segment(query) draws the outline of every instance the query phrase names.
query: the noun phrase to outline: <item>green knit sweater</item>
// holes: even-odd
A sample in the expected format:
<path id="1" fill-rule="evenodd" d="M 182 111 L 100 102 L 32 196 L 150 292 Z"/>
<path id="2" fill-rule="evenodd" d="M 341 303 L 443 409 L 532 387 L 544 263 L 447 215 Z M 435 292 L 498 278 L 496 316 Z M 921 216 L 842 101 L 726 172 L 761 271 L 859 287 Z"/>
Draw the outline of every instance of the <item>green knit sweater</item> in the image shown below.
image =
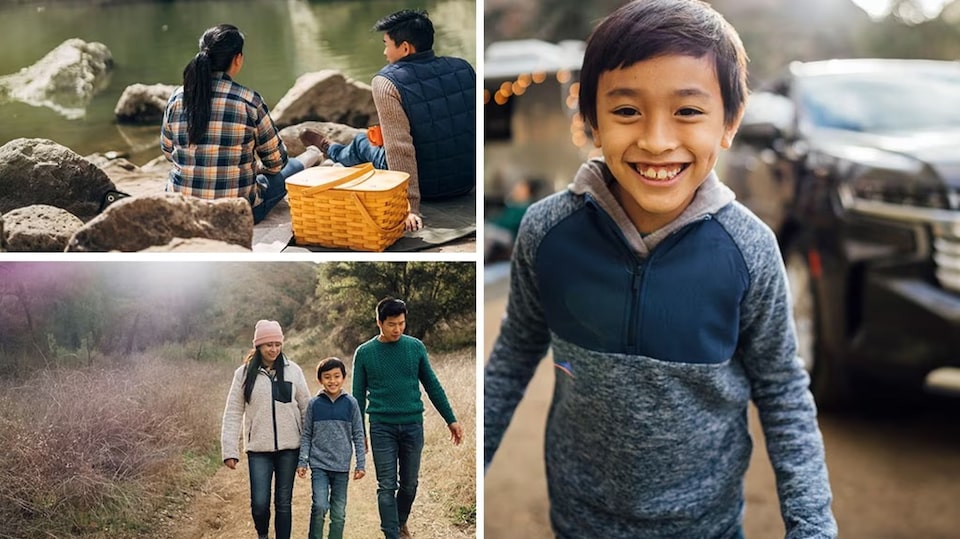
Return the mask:
<path id="1" fill-rule="evenodd" d="M 375 337 L 359 346 L 354 355 L 353 378 L 353 395 L 358 402 L 362 418 L 364 413 L 369 414 L 371 423 L 405 424 L 422 423 L 424 406 L 421 398 L 420 385 L 421 382 L 431 402 L 448 425 L 457 421 L 443 389 L 430 365 L 426 349 L 421 340 L 403 334 L 398 342 L 382 343 Z"/>

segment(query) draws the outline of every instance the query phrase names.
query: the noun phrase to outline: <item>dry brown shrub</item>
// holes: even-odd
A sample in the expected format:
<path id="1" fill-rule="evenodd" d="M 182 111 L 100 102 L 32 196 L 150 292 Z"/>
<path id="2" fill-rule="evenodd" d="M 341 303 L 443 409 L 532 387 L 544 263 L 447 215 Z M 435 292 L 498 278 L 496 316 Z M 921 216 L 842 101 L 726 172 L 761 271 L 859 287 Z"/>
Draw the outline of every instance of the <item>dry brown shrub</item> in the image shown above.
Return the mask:
<path id="1" fill-rule="evenodd" d="M 105 533 L 116 537 L 141 532 L 149 525 L 154 510 L 188 488 L 203 474 L 204 462 L 214 461 L 221 403 L 229 378 L 229 367 L 184 361 L 179 362 L 137 357 L 86 368 L 43 371 L 26 379 L 0 386 L 0 466 L 8 472 L 0 475 L 0 519 L 7 537 L 75 536 L 90 533 Z"/>

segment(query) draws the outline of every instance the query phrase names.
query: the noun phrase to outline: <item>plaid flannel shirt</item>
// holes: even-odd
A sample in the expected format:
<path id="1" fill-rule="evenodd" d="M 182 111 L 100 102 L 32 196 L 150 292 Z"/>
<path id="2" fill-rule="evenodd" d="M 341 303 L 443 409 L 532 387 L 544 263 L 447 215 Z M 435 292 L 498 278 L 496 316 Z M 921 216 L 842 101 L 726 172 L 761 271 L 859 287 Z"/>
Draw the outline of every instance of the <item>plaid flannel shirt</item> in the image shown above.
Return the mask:
<path id="1" fill-rule="evenodd" d="M 259 94 L 236 83 L 227 74 L 215 73 L 212 82 L 211 114 L 207 130 L 199 144 L 188 144 L 187 114 L 184 107 L 182 86 L 175 90 L 167 103 L 161 133 L 161 148 L 164 154 L 173 164 L 165 190 L 205 199 L 240 197 L 252 201 L 256 199 L 256 177 L 258 173 L 277 174 L 288 161 L 286 149 L 269 114 L 268 108 Z M 260 169 L 257 169 L 256 157 L 260 158 Z"/>

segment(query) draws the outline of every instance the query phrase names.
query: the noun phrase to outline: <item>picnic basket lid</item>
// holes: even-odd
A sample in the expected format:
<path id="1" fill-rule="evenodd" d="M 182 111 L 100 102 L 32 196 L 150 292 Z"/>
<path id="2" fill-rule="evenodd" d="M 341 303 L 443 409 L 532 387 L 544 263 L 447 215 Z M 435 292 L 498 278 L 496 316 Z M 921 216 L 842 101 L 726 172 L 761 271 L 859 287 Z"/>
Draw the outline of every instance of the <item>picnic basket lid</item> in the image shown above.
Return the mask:
<path id="1" fill-rule="evenodd" d="M 324 186 L 333 183 L 340 183 L 331 188 L 341 190 L 375 192 L 380 191 L 389 191 L 408 179 L 409 173 L 398 171 L 374 169 L 370 164 L 354 167 L 313 166 L 289 177 L 286 181 L 287 185 L 309 188 Z M 356 177 L 342 183 L 344 179 L 354 174 Z"/>

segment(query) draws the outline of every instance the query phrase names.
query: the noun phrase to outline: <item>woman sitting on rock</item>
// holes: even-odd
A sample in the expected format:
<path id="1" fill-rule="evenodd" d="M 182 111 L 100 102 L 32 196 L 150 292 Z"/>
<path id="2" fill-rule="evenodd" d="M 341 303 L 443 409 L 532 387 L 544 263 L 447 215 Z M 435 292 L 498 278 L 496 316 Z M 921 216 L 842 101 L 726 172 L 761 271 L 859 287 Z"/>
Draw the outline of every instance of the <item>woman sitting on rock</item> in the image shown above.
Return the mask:
<path id="1" fill-rule="evenodd" d="M 299 157 L 288 159 L 287 152 L 262 98 L 258 93 L 236 83 L 233 79 L 243 66 L 243 34 L 234 25 L 222 24 L 206 30 L 200 40 L 200 50 L 184 69 L 182 87 L 176 89 L 167 103 L 161 133 L 161 150 L 173 164 L 165 190 L 205 199 L 239 197 L 247 199 L 251 204 L 255 223 L 261 221 L 286 194 L 285 178 L 317 163 L 322 156 L 318 148 L 310 147 Z"/>

